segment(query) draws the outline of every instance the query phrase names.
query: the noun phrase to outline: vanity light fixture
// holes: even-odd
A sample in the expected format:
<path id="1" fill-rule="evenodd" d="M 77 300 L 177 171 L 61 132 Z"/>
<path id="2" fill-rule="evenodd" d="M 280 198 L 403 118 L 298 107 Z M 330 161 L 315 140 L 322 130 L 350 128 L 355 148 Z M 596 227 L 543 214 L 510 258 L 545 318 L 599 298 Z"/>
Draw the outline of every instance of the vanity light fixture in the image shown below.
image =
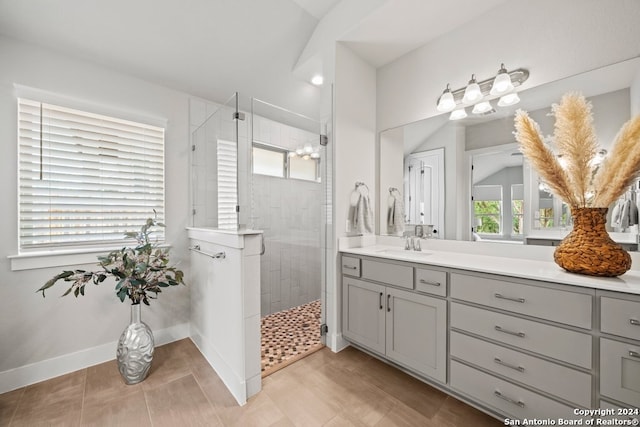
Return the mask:
<path id="1" fill-rule="evenodd" d="M 315 150 L 312 145 L 307 143 L 303 146 L 299 146 L 293 151 L 288 152 L 288 157 L 299 157 L 305 160 L 307 160 L 311 158 L 316 159 L 320 157 L 319 148 Z"/>
<path id="2" fill-rule="evenodd" d="M 314 75 L 311 80 L 311 82 L 313 85 L 320 86 L 322 85 L 324 80 L 322 75 Z"/>
<path id="3" fill-rule="evenodd" d="M 476 79 L 475 74 L 473 74 L 467 86 L 456 90 L 450 90 L 449 83 L 437 101 L 437 110 L 441 112 L 453 111 L 449 119 L 456 120 L 466 117 L 466 112 L 457 110 L 456 107 L 465 106 L 474 106 L 473 111 L 474 114 L 485 114 L 493 110 L 485 105 L 479 106 L 475 105 L 479 103 L 484 104 L 484 102 L 499 98 L 496 106 L 505 107 L 517 104 L 520 100 L 519 96 L 514 90 L 525 82 L 529 76 L 528 70 L 520 68 L 509 72 L 502 63 L 496 76 L 479 82 Z"/>
<path id="4" fill-rule="evenodd" d="M 474 114 L 483 114 L 491 111 L 493 108 L 489 101 L 484 101 L 474 105 L 472 112 Z"/>
<path id="5" fill-rule="evenodd" d="M 481 91 L 479 86 L 475 78 L 475 74 L 472 74 L 471 79 L 465 89 L 464 94 L 462 101 L 465 104 L 472 104 L 481 100 L 484 96 Z"/>
<path id="6" fill-rule="evenodd" d="M 517 93 L 513 92 L 505 95 L 500 98 L 497 104 L 498 106 L 503 107 L 514 105 L 520 102 L 520 99 Z"/>
<path id="7" fill-rule="evenodd" d="M 447 86 L 443 93 L 439 99 L 437 106 L 437 110 L 441 112 L 447 112 L 451 111 L 456 107 L 456 103 L 449 87 L 448 83 Z"/>
<path id="8" fill-rule="evenodd" d="M 512 91 L 514 87 L 511 81 L 511 78 L 503 64 L 502 64 L 493 82 L 492 87 L 490 91 L 490 95 L 502 95 Z"/>
<path id="9" fill-rule="evenodd" d="M 465 108 L 463 108 L 461 109 L 455 110 L 451 112 L 449 119 L 452 120 L 459 120 L 467 117 L 467 114 Z"/>

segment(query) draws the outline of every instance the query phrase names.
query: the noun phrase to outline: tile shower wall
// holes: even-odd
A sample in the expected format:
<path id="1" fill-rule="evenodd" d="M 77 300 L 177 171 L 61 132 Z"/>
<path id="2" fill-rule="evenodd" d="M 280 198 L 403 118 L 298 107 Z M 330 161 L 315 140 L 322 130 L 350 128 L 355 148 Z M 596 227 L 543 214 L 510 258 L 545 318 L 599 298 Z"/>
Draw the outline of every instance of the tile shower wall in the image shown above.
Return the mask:
<path id="1" fill-rule="evenodd" d="M 278 311 L 301 305 L 320 298 L 321 286 L 321 252 L 320 243 L 322 188 L 321 183 L 286 179 L 257 175 L 253 175 L 253 198 L 256 228 L 264 231 L 265 241 L 265 252 L 261 260 L 261 317 Z"/>
<path id="2" fill-rule="evenodd" d="M 252 219 L 256 228 L 264 231 L 265 243 L 265 252 L 261 260 L 261 315 L 264 316 L 310 302 L 319 299 L 321 295 L 321 235 L 323 190 L 322 183 L 257 175 L 253 175 L 252 184 Z M 273 145 L 292 150 L 309 142 L 315 149 L 319 143 L 318 133 L 313 133 L 283 124 L 261 117 L 254 117 L 253 132 L 254 141 Z"/>

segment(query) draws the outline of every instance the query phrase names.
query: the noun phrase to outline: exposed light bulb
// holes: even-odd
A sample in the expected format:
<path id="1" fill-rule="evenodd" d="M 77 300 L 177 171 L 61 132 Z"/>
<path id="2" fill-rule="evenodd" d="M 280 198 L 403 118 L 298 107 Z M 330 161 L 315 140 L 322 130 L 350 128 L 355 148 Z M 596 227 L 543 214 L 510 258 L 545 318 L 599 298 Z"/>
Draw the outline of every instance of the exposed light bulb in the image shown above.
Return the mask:
<path id="1" fill-rule="evenodd" d="M 289 152 L 288 155 L 288 157 L 295 157 L 297 156 L 296 152 Z"/>
<path id="2" fill-rule="evenodd" d="M 475 78 L 475 74 L 472 74 L 471 80 L 470 80 L 468 85 L 465 90 L 462 102 L 466 104 L 472 104 L 477 102 L 483 98 L 483 96 L 479 86 Z"/>
<path id="3" fill-rule="evenodd" d="M 304 149 L 301 147 L 297 147 L 299 148 L 296 148 L 295 152 L 298 156 L 302 156 L 304 153 Z"/>
<path id="4" fill-rule="evenodd" d="M 464 118 L 467 117 L 467 114 L 465 109 L 463 108 L 461 109 L 455 110 L 451 112 L 449 119 L 450 120 L 459 120 Z"/>
<path id="5" fill-rule="evenodd" d="M 323 84 L 324 80 L 323 76 L 321 75 L 314 75 L 311 80 L 311 83 L 314 85 L 319 86 Z"/>
<path id="6" fill-rule="evenodd" d="M 494 80 L 490 93 L 492 95 L 501 95 L 511 91 L 514 87 L 511 81 L 511 78 L 503 64 L 502 63 L 497 75 Z"/>
<path id="7" fill-rule="evenodd" d="M 474 105 L 472 112 L 474 114 L 481 114 L 486 113 L 492 110 L 493 108 L 489 102 L 488 101 L 484 101 Z"/>
<path id="8" fill-rule="evenodd" d="M 520 99 L 517 93 L 512 93 L 505 95 L 500 98 L 497 105 L 501 107 L 504 107 L 514 105 L 520 102 Z"/>
<path id="9" fill-rule="evenodd" d="M 310 155 L 308 154 L 306 154 L 301 157 L 305 160 L 309 160 L 310 159 Z"/>
<path id="10" fill-rule="evenodd" d="M 304 153 L 309 154 L 313 152 L 313 149 L 311 145 L 309 144 L 305 144 L 303 148 L 304 152 Z"/>
<path id="11" fill-rule="evenodd" d="M 320 157 L 320 154 L 318 152 L 314 152 L 312 153 L 311 153 L 310 157 L 316 159 Z"/>
<path id="12" fill-rule="evenodd" d="M 446 88 L 438 101 L 437 110 L 441 112 L 446 112 L 450 111 L 454 109 L 456 105 L 455 101 L 448 84 Z"/>

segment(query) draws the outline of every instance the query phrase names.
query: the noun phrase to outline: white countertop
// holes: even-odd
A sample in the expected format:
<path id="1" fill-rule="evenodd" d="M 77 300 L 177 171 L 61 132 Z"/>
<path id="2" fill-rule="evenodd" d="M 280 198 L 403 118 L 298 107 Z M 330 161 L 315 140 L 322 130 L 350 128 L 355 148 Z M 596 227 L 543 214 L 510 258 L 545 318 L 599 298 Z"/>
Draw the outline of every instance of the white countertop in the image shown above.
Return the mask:
<path id="1" fill-rule="evenodd" d="M 567 272 L 559 267 L 550 256 L 549 261 L 506 256 L 486 255 L 428 248 L 423 248 L 423 252 L 406 251 L 400 246 L 375 243 L 377 244 L 358 247 L 348 247 L 341 245 L 340 251 L 344 253 L 382 258 L 436 266 L 536 280 L 613 291 L 640 294 L 640 270 L 630 270 L 623 275 L 616 278 L 601 278 Z"/>

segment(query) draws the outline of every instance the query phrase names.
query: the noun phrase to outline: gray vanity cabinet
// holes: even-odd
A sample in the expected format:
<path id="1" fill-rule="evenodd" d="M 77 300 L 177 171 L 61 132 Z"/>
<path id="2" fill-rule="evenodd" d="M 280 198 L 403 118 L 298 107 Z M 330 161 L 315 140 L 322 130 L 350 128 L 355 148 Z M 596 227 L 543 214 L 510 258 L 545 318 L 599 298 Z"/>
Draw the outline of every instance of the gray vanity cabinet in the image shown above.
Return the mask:
<path id="1" fill-rule="evenodd" d="M 342 258 L 343 312 L 343 334 L 350 342 L 398 364 L 436 386 L 500 418 L 522 419 L 541 418 L 576 420 L 581 419 L 573 412 L 577 408 L 611 408 L 624 410 L 612 418 L 618 420 L 640 419 L 637 413 L 623 412 L 640 406 L 640 295 L 444 267 L 408 261 L 393 260 L 346 253 Z M 603 279 L 603 287 L 614 282 Z"/>
<path id="2" fill-rule="evenodd" d="M 387 295 L 388 305 L 386 315 L 386 356 L 420 373 L 444 383 L 446 382 L 446 313 L 447 305 L 446 300 L 440 299 L 392 288 L 387 288 Z"/>
<path id="3" fill-rule="evenodd" d="M 385 338 L 386 332 L 385 324 L 386 310 L 386 288 L 383 286 L 349 277 L 343 275 L 343 333 L 344 337 L 381 354 L 385 354 L 386 344 Z"/>
<path id="4" fill-rule="evenodd" d="M 601 312 L 600 365 L 600 394 L 602 398 L 615 400 L 624 405 L 629 405 L 636 408 L 640 408 L 640 298 L 636 297 L 624 299 L 617 298 L 616 294 L 599 291 Z"/>
<path id="5" fill-rule="evenodd" d="M 377 353 L 415 372 L 446 384 L 447 344 L 447 304 L 446 300 L 403 289 L 413 283 L 413 267 L 404 265 L 366 260 L 362 260 L 362 276 L 368 279 L 363 281 L 343 274 L 343 335 L 350 341 Z M 398 281 L 397 286 L 389 286 L 374 282 L 377 271 L 393 272 L 396 274 L 381 274 L 379 277 L 383 283 Z M 446 282 L 436 289 L 446 288 Z"/>

